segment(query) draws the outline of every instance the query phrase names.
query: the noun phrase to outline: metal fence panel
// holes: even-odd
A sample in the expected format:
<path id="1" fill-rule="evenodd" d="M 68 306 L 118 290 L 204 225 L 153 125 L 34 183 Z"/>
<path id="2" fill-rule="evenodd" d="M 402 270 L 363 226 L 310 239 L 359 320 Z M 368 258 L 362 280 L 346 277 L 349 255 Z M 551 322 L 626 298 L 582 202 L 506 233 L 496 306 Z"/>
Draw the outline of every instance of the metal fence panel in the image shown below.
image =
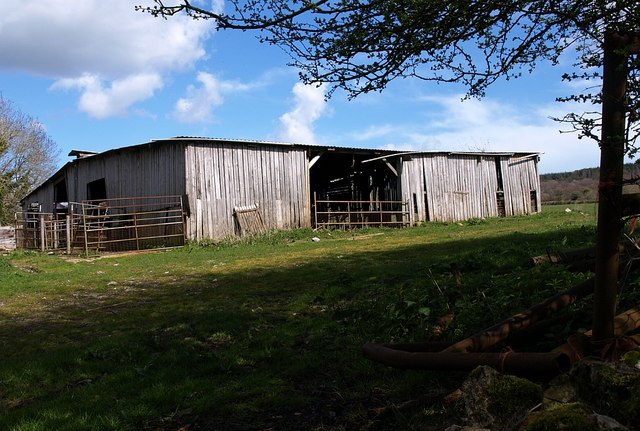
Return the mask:
<path id="1" fill-rule="evenodd" d="M 405 227 L 410 225 L 409 201 L 358 201 L 336 200 L 318 200 L 314 198 L 315 203 L 314 208 L 315 228 L 326 228 L 351 229 L 361 227 Z"/>
<path id="2" fill-rule="evenodd" d="M 180 246 L 185 244 L 185 228 L 182 196 L 157 196 L 114 199 L 103 199 L 99 201 L 85 201 L 78 203 L 69 203 L 65 210 L 57 213 L 21 212 L 16 213 L 15 235 L 17 248 L 41 250 L 64 250 L 68 253 L 79 248 L 85 251 L 121 251 Z"/>

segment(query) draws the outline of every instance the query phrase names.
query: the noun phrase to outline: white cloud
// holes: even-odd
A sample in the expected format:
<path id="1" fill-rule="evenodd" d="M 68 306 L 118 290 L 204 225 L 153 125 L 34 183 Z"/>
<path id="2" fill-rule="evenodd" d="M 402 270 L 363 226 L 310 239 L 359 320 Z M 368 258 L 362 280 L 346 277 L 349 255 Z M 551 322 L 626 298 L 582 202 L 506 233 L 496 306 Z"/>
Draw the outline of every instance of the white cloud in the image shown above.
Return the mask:
<path id="1" fill-rule="evenodd" d="M 23 0 L 0 2 L 0 69 L 14 70 L 57 80 L 52 88 L 76 88 L 82 92 L 79 104 L 81 110 L 97 118 L 104 118 L 111 115 L 120 115 L 137 102 L 147 98 L 162 85 L 161 78 L 175 71 L 189 68 L 206 55 L 204 43 L 212 34 L 213 27 L 210 22 L 192 20 L 184 15 L 165 20 L 135 11 L 135 4 L 152 5 L 152 0 L 82 0 Z M 135 83 L 143 85 L 138 90 Z"/>
<path id="2" fill-rule="evenodd" d="M 79 109 L 94 118 L 102 119 L 114 116 L 121 116 L 126 115 L 128 109 L 133 103 L 151 98 L 155 91 L 162 87 L 162 79 L 158 74 L 148 74 L 130 75 L 122 79 L 114 80 L 106 87 L 101 79 L 97 75 L 86 74 L 78 78 L 68 78 L 57 81 L 54 85 L 53 89 L 79 89 L 82 93 L 79 103 Z"/>
<path id="3" fill-rule="evenodd" d="M 440 106 L 420 131 L 414 131 L 410 138 L 414 145 L 420 149 L 473 151 L 496 151 L 541 152 L 541 172 L 560 172 L 585 167 L 597 166 L 599 161 L 599 149 L 596 143 L 587 139 L 580 140 L 575 133 L 560 133 L 566 126 L 553 121 L 550 117 L 561 117 L 567 112 L 584 110 L 584 105 L 557 104 L 537 107 L 523 106 L 490 99 L 460 101 L 462 97 L 458 95 L 447 97 L 431 97 L 427 100 Z"/>
<path id="4" fill-rule="evenodd" d="M 187 97 L 179 99 L 174 107 L 173 117 L 182 122 L 189 123 L 194 123 L 207 122 L 212 120 L 212 111 L 213 107 L 220 106 L 224 101 L 223 95 L 229 93 L 249 90 L 252 86 L 249 84 L 244 84 L 232 81 L 224 81 L 213 75 L 205 72 L 200 72 L 196 78 L 202 85 L 198 88 L 190 85 L 187 89 Z"/>
<path id="5" fill-rule="evenodd" d="M 281 129 L 278 138 L 284 141 L 308 144 L 315 144 L 316 140 L 314 132 L 314 123 L 327 111 L 327 103 L 325 99 L 325 93 L 323 88 L 313 85 L 305 85 L 301 83 L 296 83 L 293 88 L 295 104 L 292 110 L 284 114 L 280 117 Z"/>
<path id="6" fill-rule="evenodd" d="M 205 56 L 203 43 L 212 32 L 212 24 L 204 21 L 195 21 L 183 16 L 176 16 L 169 20 L 160 19 L 134 10 L 135 4 L 152 4 L 151 0 L 113 0 L 109 1 L 97 0 L 22 0 L 18 2 L 3 2 L 0 8 L 0 51 L 4 53 L 0 58 L 0 67 L 56 78 L 76 77 L 84 73 L 98 73 L 109 80 L 145 70 L 161 71 L 187 67 Z"/>
<path id="7" fill-rule="evenodd" d="M 360 131 L 350 132 L 343 141 L 367 142 L 366 146 L 401 151 L 454 151 L 541 152 L 540 172 L 557 172 L 597 166 L 599 162 L 599 149 L 596 143 L 588 139 L 578 139 L 577 134 L 559 132 L 569 130 L 569 126 L 553 121 L 550 117 L 562 117 L 569 112 L 582 112 L 593 108 L 582 104 L 558 103 L 546 105 L 533 105 L 489 98 L 462 100 L 462 95 L 421 97 L 421 108 L 412 103 L 413 112 L 424 111 L 423 122 L 411 119 L 375 124 Z"/>

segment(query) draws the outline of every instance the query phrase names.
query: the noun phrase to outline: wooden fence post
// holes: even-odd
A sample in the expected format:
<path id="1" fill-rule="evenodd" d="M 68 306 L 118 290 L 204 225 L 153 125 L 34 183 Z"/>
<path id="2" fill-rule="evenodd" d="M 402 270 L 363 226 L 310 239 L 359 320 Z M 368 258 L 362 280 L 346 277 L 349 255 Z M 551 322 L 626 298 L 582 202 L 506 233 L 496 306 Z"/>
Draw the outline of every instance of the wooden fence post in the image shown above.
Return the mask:
<path id="1" fill-rule="evenodd" d="M 45 226 L 45 220 L 43 215 L 41 215 L 39 221 L 40 219 L 40 244 L 41 250 L 43 253 L 46 249 L 46 246 L 45 241 L 46 243 Z"/>
<path id="2" fill-rule="evenodd" d="M 66 215 L 66 230 L 65 228 L 66 236 L 66 252 L 68 255 L 71 254 L 71 219 L 70 215 Z"/>

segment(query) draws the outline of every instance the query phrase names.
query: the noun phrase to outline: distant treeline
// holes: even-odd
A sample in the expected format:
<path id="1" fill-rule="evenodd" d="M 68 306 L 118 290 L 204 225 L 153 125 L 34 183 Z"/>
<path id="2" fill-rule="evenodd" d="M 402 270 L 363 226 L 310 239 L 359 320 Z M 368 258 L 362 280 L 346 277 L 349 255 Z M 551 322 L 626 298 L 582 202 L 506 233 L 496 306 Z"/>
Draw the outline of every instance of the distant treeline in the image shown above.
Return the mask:
<path id="1" fill-rule="evenodd" d="M 569 172 L 542 174 L 540 177 L 541 182 L 542 200 L 545 203 L 566 203 L 595 202 L 597 199 L 597 191 L 599 176 L 599 168 L 587 168 Z M 632 164 L 626 164 L 624 167 L 624 179 L 640 177 L 640 165 Z"/>

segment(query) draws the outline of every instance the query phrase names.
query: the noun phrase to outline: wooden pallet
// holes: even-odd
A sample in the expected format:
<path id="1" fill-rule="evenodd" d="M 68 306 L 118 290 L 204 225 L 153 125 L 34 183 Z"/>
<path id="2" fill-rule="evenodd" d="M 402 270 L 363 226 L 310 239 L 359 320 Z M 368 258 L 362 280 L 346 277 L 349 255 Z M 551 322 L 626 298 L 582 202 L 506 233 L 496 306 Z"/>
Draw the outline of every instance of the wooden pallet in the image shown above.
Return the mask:
<path id="1" fill-rule="evenodd" d="M 266 229 L 260 210 L 258 203 L 251 205 L 234 207 L 234 215 L 236 219 L 240 236 L 246 236 L 262 234 L 266 233 Z"/>

